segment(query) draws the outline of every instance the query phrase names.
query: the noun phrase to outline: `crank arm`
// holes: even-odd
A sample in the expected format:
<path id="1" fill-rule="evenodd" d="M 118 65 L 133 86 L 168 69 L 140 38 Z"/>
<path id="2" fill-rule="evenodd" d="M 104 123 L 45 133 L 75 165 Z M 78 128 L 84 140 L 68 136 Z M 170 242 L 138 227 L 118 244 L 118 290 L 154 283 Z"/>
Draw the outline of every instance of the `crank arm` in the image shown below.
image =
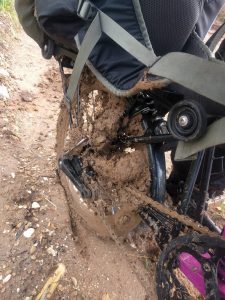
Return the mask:
<path id="1" fill-rule="evenodd" d="M 85 198 L 91 198 L 92 196 L 92 194 L 90 190 L 85 186 L 81 177 L 81 167 L 78 161 L 78 158 L 76 157 L 72 158 L 74 159 L 63 158 L 59 160 L 59 167 L 72 182 L 81 194 L 82 197 Z"/>

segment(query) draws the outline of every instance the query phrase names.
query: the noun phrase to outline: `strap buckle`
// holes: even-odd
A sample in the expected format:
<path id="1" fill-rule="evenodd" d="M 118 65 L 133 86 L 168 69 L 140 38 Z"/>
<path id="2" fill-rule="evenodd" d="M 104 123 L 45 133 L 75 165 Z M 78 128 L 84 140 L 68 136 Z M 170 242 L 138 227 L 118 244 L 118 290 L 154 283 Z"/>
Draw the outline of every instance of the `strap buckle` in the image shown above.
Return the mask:
<path id="1" fill-rule="evenodd" d="M 92 3 L 87 0 L 79 0 L 78 5 L 77 11 L 77 15 L 82 19 L 86 21 L 92 21 L 96 15 L 97 13 L 97 9 Z"/>

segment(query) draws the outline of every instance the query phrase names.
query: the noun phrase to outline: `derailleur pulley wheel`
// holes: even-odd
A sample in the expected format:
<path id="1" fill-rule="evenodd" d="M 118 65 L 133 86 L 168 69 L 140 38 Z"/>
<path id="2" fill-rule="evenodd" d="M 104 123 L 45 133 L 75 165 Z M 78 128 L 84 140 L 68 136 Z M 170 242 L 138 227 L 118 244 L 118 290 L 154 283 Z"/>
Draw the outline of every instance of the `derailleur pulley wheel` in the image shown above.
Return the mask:
<path id="1" fill-rule="evenodd" d="M 207 115 L 202 105 L 195 101 L 189 100 L 183 100 L 174 105 L 169 113 L 168 118 L 168 127 L 170 132 L 176 139 L 181 140 L 187 141 L 194 140 L 202 136 L 206 130 L 207 122 Z"/>

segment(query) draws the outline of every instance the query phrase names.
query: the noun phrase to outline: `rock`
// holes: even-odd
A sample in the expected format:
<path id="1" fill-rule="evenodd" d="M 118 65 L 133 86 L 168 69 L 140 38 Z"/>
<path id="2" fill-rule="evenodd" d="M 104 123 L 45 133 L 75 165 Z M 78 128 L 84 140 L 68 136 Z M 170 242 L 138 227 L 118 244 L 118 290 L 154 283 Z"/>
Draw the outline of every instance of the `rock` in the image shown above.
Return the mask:
<path id="1" fill-rule="evenodd" d="M 32 246 L 30 249 L 30 254 L 33 255 L 36 251 L 36 247 L 37 246 L 33 245 Z"/>
<path id="2" fill-rule="evenodd" d="M 32 102 L 33 98 L 33 96 L 30 92 L 26 91 L 22 91 L 20 94 L 22 102 L 23 101 L 28 102 Z"/>
<path id="3" fill-rule="evenodd" d="M 53 249 L 53 246 L 50 246 L 47 250 L 48 254 L 52 255 L 54 258 L 57 254 L 57 251 Z"/>
<path id="4" fill-rule="evenodd" d="M 40 204 L 37 202 L 33 202 L 32 205 L 32 209 L 39 209 L 40 208 Z"/>
<path id="5" fill-rule="evenodd" d="M 73 283 L 75 288 L 77 288 L 78 283 L 76 278 L 75 277 L 71 277 L 71 279 Z"/>
<path id="6" fill-rule="evenodd" d="M 6 79 L 10 77 L 10 75 L 7 70 L 6 70 L 2 68 L 0 68 L 0 79 L 1 81 Z"/>
<path id="7" fill-rule="evenodd" d="M 29 238 L 32 236 L 35 230 L 34 228 L 28 228 L 27 230 L 23 232 L 24 237 Z"/>
<path id="8" fill-rule="evenodd" d="M 13 275 L 9 274 L 3 279 L 3 283 L 7 283 L 11 278 L 11 276 Z"/>
<path id="9" fill-rule="evenodd" d="M 3 85 L 0 85 L 0 100 L 5 100 L 9 99 L 9 95 L 7 87 Z"/>

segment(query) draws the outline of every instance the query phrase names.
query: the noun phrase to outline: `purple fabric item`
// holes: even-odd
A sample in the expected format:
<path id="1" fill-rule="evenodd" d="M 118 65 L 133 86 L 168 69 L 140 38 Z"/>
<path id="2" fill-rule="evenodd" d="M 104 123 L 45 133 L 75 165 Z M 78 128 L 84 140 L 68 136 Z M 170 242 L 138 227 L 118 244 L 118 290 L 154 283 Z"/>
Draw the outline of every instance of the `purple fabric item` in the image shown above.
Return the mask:
<path id="1" fill-rule="evenodd" d="M 225 3 L 225 0 L 205 0 L 203 7 L 202 12 L 199 19 L 196 27 L 196 31 L 199 36 L 203 39 L 204 39 L 207 33 L 208 32 L 219 13 Z"/>

